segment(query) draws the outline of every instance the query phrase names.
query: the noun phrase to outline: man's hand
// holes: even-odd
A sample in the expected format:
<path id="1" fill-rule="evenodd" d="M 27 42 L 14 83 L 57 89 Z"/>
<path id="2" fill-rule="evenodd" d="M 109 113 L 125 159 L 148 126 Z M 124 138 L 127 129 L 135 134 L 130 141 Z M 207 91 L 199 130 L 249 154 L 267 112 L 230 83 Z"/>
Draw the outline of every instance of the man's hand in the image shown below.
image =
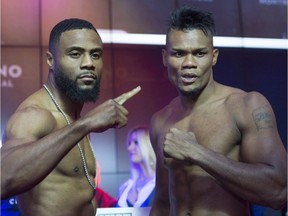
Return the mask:
<path id="1" fill-rule="evenodd" d="M 134 96 L 141 90 L 141 89 L 140 85 L 130 91 L 123 94 L 114 99 L 110 99 L 100 105 L 89 112 L 85 116 L 85 124 L 90 128 L 90 132 L 102 132 L 110 128 L 120 128 L 126 125 L 128 120 L 128 113 L 127 109 L 123 106 L 122 106 L 126 101 Z"/>
<path id="2" fill-rule="evenodd" d="M 120 105 L 122 105 L 129 99 L 138 93 L 141 89 L 141 87 L 139 86 L 135 88 L 128 92 L 124 93 L 113 100 L 115 101 Z"/>
<path id="3" fill-rule="evenodd" d="M 199 145 L 193 132 L 190 132 L 182 131 L 176 128 L 171 128 L 168 132 L 165 137 L 164 144 L 164 155 L 168 158 L 173 158 L 173 159 L 185 161 L 185 160 L 189 161 L 193 160 L 193 155 L 197 155 L 196 151 L 197 151 Z"/>

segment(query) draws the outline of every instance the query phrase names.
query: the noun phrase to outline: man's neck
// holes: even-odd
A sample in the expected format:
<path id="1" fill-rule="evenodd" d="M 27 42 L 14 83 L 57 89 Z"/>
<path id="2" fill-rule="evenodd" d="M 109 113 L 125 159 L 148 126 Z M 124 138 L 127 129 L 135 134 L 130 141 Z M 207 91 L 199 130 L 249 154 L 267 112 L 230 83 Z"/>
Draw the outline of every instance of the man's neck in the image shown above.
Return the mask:
<path id="1" fill-rule="evenodd" d="M 197 93 L 194 94 L 196 95 L 184 96 L 180 95 L 180 99 L 184 109 L 194 109 L 207 103 L 213 98 L 216 93 L 217 85 L 217 83 L 213 80 L 209 82 L 206 87 Z"/>
<path id="2" fill-rule="evenodd" d="M 61 108 L 70 118 L 74 119 L 74 120 L 79 118 L 84 104 L 76 103 L 74 102 L 69 98 L 62 92 L 58 89 L 55 83 L 49 81 L 45 84 L 52 94 L 52 95 L 58 104 Z"/>

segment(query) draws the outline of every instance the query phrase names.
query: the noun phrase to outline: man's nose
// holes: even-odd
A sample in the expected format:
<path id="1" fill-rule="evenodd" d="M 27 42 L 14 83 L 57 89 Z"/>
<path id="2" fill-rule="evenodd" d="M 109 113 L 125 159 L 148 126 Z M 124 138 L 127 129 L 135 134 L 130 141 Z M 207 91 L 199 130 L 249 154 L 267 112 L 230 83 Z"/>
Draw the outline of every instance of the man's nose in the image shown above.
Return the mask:
<path id="1" fill-rule="evenodd" d="M 94 69 L 94 63 L 90 55 L 87 54 L 83 56 L 81 64 L 81 68 L 89 68 L 93 67 Z"/>
<path id="2" fill-rule="evenodd" d="M 191 54 L 187 54 L 184 59 L 182 65 L 183 63 L 183 67 L 192 67 L 196 66 L 196 62 L 194 56 Z"/>

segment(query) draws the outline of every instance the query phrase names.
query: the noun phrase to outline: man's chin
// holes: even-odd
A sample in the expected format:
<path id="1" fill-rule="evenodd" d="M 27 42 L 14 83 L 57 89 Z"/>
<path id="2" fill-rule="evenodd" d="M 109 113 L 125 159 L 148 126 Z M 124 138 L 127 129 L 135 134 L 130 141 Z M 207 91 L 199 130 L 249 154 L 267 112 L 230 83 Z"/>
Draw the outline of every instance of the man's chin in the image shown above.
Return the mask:
<path id="1" fill-rule="evenodd" d="M 66 92 L 67 96 L 72 100 L 77 103 L 95 103 L 97 100 L 99 96 L 99 89 L 79 89 L 75 92 Z"/>
<path id="2" fill-rule="evenodd" d="M 96 83 L 86 83 L 84 84 L 78 85 L 77 87 L 79 91 L 92 91 L 95 87 Z"/>

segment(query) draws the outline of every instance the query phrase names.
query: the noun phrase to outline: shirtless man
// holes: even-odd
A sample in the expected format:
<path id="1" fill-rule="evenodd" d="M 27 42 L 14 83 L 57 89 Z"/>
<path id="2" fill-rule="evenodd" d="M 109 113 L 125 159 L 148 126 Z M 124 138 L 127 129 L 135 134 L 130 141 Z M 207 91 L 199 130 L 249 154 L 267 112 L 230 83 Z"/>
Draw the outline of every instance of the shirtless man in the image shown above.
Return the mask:
<path id="1" fill-rule="evenodd" d="M 96 208 L 94 196 L 95 186 L 94 180 L 96 167 L 94 155 L 88 137 L 90 132 L 102 132 L 110 128 L 120 128 L 126 125 L 128 112 L 122 104 L 140 91 L 140 86 L 114 99 L 108 100 L 81 117 L 80 113 L 84 103 L 96 101 L 99 93 L 100 78 L 103 65 L 102 59 L 103 49 L 102 41 L 96 29 L 89 22 L 79 19 L 67 19 L 57 24 L 51 32 L 47 57 L 49 68 L 48 82 L 42 88 L 30 96 L 21 104 L 8 122 L 4 137 L 4 142 L 1 152 L 2 173 L 1 178 L 1 199 L 17 195 L 18 205 L 23 216 L 95 216 Z"/>
<path id="2" fill-rule="evenodd" d="M 217 61 L 219 51 L 213 47 L 213 36 L 215 32 L 214 22 L 209 13 L 188 7 L 184 7 L 171 14 L 169 27 L 166 40 L 166 48 L 162 51 L 164 67 L 167 67 L 168 76 L 171 82 L 177 89 L 179 96 L 174 99 L 165 107 L 154 115 L 151 121 L 151 141 L 157 157 L 156 186 L 156 193 L 150 216 L 249 216 L 249 202 L 269 206 L 276 209 L 284 205 L 286 200 L 286 152 L 278 133 L 275 118 L 271 106 L 264 96 L 256 92 L 248 93 L 238 89 L 222 85 L 214 80 L 212 69 Z"/>

